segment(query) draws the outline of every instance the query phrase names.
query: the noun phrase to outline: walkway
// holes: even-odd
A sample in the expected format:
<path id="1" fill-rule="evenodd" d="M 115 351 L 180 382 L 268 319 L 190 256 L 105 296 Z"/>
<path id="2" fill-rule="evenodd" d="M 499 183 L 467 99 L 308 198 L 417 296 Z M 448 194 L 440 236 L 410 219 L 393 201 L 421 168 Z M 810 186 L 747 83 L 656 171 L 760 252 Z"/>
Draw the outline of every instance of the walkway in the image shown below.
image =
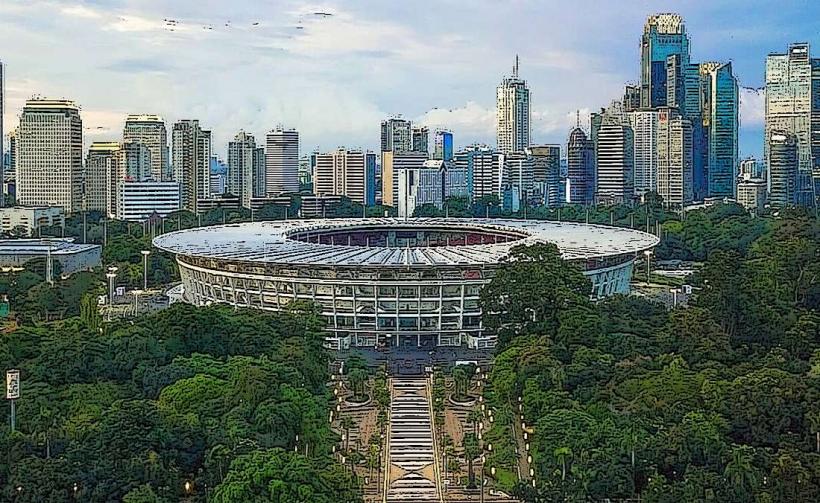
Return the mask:
<path id="1" fill-rule="evenodd" d="M 440 489 L 431 419 L 430 386 L 427 379 L 420 377 L 399 377 L 392 379 L 391 391 L 392 395 L 388 438 L 389 470 L 385 485 L 385 502 L 441 502 Z"/>

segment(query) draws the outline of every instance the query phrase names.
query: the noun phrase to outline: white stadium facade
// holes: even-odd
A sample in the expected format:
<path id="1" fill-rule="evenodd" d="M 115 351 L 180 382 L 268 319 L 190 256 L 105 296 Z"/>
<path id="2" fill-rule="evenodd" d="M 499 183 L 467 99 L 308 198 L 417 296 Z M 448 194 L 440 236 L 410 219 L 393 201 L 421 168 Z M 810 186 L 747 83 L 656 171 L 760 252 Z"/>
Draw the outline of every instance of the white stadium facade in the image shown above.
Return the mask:
<path id="1" fill-rule="evenodd" d="M 632 229 L 584 224 L 534 220 L 420 218 L 414 219 L 378 218 L 271 221 L 196 228 L 164 234 L 154 239 L 154 246 L 176 255 L 182 280 L 183 300 L 196 305 L 218 303 L 276 311 L 295 300 L 312 301 L 320 305 L 327 322 L 329 348 L 339 349 L 385 345 L 466 346 L 479 349 L 495 346 L 495 336 L 483 330 L 479 300 L 480 287 L 491 280 L 500 264 L 514 246 L 548 242 L 556 244 L 565 259 L 578 263 L 592 282 L 594 298 L 628 292 L 635 257 L 658 244 L 657 236 Z"/>

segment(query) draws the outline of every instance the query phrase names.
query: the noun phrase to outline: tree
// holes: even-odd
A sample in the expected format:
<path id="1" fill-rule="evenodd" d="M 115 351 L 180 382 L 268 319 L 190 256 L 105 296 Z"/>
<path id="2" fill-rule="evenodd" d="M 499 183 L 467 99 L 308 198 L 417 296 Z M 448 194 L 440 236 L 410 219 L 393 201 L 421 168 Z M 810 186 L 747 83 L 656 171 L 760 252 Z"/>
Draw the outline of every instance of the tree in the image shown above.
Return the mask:
<path id="1" fill-rule="evenodd" d="M 468 488 L 476 488 L 474 469 L 473 471 L 473 461 L 482 453 L 478 441 L 477 436 L 471 433 L 467 433 L 463 438 L 464 457 L 468 464 Z"/>
<path id="2" fill-rule="evenodd" d="M 367 380 L 367 375 L 366 371 L 360 368 L 354 368 L 348 372 L 348 379 L 350 387 L 354 395 L 353 399 L 359 402 L 365 394 L 365 384 Z"/>
<path id="3" fill-rule="evenodd" d="M 754 465 L 754 449 L 748 446 L 734 446 L 731 451 L 731 457 L 724 470 L 724 474 L 726 478 L 730 483 L 731 490 L 736 501 L 749 501 L 752 497 L 759 483 L 759 476 Z"/>
<path id="4" fill-rule="evenodd" d="M 484 324 L 487 329 L 498 334 L 499 346 L 503 349 L 515 337 L 526 334 L 540 334 L 555 338 L 560 325 L 560 313 L 564 310 L 588 304 L 592 285 L 576 266 L 563 260 L 557 247 L 553 244 L 537 244 L 528 246 L 522 245 L 513 248 L 507 261 L 501 264 L 494 278 L 481 291 L 480 302 L 482 307 Z"/>

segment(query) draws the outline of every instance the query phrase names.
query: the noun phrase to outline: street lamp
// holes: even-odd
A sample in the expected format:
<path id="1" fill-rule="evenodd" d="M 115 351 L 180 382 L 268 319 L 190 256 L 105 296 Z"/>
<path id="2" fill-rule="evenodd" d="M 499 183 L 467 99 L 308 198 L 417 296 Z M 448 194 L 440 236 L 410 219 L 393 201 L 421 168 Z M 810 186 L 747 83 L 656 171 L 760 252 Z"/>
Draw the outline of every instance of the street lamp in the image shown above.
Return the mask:
<path id="1" fill-rule="evenodd" d="M 111 316 L 113 309 L 114 284 L 114 280 L 117 276 L 116 272 L 118 268 L 114 266 L 110 266 L 106 275 L 107 280 L 108 278 L 109 284 L 109 302 L 108 317 L 108 321 L 111 321 Z"/>
<path id="2" fill-rule="evenodd" d="M 148 256 L 152 253 L 148 250 L 142 250 L 141 253 L 143 257 L 144 273 L 144 286 L 143 290 L 147 290 L 147 285 L 148 279 L 147 281 L 148 265 Z"/>

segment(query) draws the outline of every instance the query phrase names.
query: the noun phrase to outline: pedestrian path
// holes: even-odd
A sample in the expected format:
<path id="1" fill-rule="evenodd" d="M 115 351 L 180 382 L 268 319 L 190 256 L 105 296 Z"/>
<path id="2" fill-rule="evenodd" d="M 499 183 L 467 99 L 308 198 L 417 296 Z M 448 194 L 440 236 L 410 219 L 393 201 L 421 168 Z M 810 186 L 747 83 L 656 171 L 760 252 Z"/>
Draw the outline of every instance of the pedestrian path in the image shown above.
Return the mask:
<path id="1" fill-rule="evenodd" d="M 424 377 L 402 377 L 392 379 L 392 396 L 389 428 L 389 473 L 386 487 L 385 502 L 390 503 L 415 502 L 441 502 L 437 480 L 438 474 L 435 463 L 435 448 L 433 436 L 428 382 Z"/>

